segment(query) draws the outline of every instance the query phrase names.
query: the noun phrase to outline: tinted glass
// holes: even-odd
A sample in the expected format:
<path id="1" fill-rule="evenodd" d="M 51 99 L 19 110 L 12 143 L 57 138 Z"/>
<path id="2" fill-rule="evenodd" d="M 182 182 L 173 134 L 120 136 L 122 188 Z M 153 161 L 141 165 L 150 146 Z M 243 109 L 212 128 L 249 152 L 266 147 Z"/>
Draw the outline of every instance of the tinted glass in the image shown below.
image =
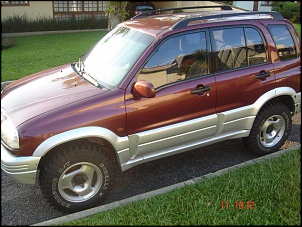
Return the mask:
<path id="1" fill-rule="evenodd" d="M 214 53 L 216 62 L 217 70 L 219 71 L 246 66 L 248 65 L 247 61 L 246 52 L 246 48 L 244 32 L 243 28 L 225 28 L 223 29 L 218 29 L 213 31 L 214 43 Z"/>
<path id="2" fill-rule="evenodd" d="M 261 35 L 259 34 L 258 30 L 257 30 L 253 28 L 246 28 L 247 47 L 248 49 L 248 61 L 249 65 L 251 65 L 263 63 L 268 62 L 267 52 L 266 51 L 266 47 Z"/>
<path id="3" fill-rule="evenodd" d="M 140 5 L 142 6 L 138 6 L 137 5 L 136 10 L 143 11 L 153 10 L 155 9 L 151 6 Z"/>
<path id="4" fill-rule="evenodd" d="M 170 83 L 187 79 L 189 79 L 204 75 L 208 73 L 208 64 L 207 55 L 208 51 L 207 49 L 205 32 L 197 32 L 199 33 L 194 33 L 177 36 L 168 39 L 161 44 L 159 48 L 155 51 L 138 76 L 138 80 L 146 80 L 152 83 L 156 88 L 164 85 Z"/>
<path id="5" fill-rule="evenodd" d="M 98 80 L 98 82 L 102 85 L 110 88 L 116 86 L 125 76 L 132 67 L 137 60 L 146 49 L 150 45 L 154 39 L 154 37 L 150 35 L 129 28 L 123 27 L 117 27 L 105 35 L 83 59 L 84 63 L 84 70 L 89 74 Z"/>
<path id="6" fill-rule="evenodd" d="M 297 57 L 297 53 L 295 45 L 292 37 L 288 29 L 285 25 L 270 25 L 269 28 L 275 43 L 275 45 L 277 49 L 279 57 L 281 61 L 284 60 L 291 59 Z"/>

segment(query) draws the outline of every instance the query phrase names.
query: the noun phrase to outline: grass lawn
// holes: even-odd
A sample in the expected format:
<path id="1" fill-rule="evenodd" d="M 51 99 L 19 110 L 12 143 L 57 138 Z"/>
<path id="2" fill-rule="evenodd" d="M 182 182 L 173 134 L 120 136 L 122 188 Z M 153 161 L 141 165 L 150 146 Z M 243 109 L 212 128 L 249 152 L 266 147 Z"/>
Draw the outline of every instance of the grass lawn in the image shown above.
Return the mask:
<path id="1" fill-rule="evenodd" d="M 295 30 L 296 28 L 298 35 L 299 33 L 300 40 L 301 38 L 301 24 L 294 24 Z"/>
<path id="2" fill-rule="evenodd" d="M 106 32 L 104 31 L 97 31 L 93 32 L 74 33 L 64 34 L 57 34 L 33 36 L 17 37 L 14 38 L 17 42 L 16 46 L 1 51 L 1 81 L 8 81 L 18 79 L 31 74 L 53 67 L 76 61 L 80 57 L 94 45 Z"/>
<path id="3" fill-rule="evenodd" d="M 301 149 L 299 149 L 275 158 L 264 160 L 259 163 L 241 168 L 219 176 L 160 195 L 97 214 L 60 225 L 67 226 L 82 226 L 135 225 L 139 226 L 150 225 L 158 226 L 167 225 L 274 225 L 301 225 Z"/>

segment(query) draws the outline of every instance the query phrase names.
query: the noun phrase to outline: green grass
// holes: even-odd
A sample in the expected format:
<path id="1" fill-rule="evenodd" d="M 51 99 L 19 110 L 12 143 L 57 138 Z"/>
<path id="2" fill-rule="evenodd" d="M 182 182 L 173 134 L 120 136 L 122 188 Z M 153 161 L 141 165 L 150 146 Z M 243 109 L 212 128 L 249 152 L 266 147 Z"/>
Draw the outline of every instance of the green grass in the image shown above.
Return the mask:
<path id="1" fill-rule="evenodd" d="M 15 37 L 17 45 L 1 51 L 1 81 L 8 81 L 18 79 L 36 72 L 38 72 L 49 68 L 68 63 L 73 62 L 79 58 L 95 44 L 106 32 L 104 31 L 97 31 L 93 32 L 72 33 L 66 34 L 57 34 L 33 36 Z"/>
<path id="2" fill-rule="evenodd" d="M 104 212 L 70 222 L 60 225 L 73 226 L 78 226 L 135 225 L 139 226 L 150 225 L 158 226 L 165 225 L 301 225 L 301 219 L 301 149 L 293 151 L 276 158 L 274 158 L 230 172 L 226 174 L 175 190 L 170 192 Z M 222 202 L 226 205 L 228 201 L 228 209 L 222 207 Z M 248 208 L 247 204 L 255 203 L 252 207 Z M 240 201 L 244 204 L 244 208 L 240 207 Z"/>
<path id="3" fill-rule="evenodd" d="M 293 24 L 295 28 L 296 29 L 298 34 L 301 40 L 301 24 Z"/>

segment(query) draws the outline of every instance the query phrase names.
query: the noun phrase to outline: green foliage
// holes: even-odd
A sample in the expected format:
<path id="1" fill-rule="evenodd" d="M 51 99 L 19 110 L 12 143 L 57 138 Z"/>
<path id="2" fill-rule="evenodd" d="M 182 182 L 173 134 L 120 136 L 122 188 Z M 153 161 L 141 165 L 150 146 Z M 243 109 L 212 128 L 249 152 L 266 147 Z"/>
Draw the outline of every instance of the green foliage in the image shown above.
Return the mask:
<path id="1" fill-rule="evenodd" d="M 281 2 L 276 5 L 277 6 L 272 7 L 272 11 L 276 11 L 280 13 L 283 17 L 289 20 L 294 23 L 300 23 L 300 13 L 301 9 L 300 8 L 300 4 L 292 2 Z"/>
<path id="2" fill-rule="evenodd" d="M 1 40 L 1 45 L 2 49 L 5 49 L 13 46 L 16 45 L 16 40 L 12 38 L 6 37 L 2 37 Z"/>
<path id="3" fill-rule="evenodd" d="M 232 5 L 232 1 L 219 1 L 221 2 L 228 5 Z"/>
<path id="4" fill-rule="evenodd" d="M 41 31 L 48 31 L 67 30 L 71 30 L 94 29 L 103 29 L 107 28 L 108 22 L 107 17 L 99 18 L 91 18 L 77 19 L 73 18 L 68 20 L 59 20 L 48 18 L 41 17 L 34 20 L 28 19 L 25 15 L 21 16 L 19 15 L 15 15 L 5 19 L 1 21 L 2 27 L 2 33 L 28 32 Z"/>
<path id="5" fill-rule="evenodd" d="M 180 9 L 177 9 L 172 12 L 174 13 L 182 13 L 184 11 Z"/>
<path id="6" fill-rule="evenodd" d="M 295 29 L 297 32 L 301 40 L 301 24 L 294 24 L 292 25 L 296 28 Z"/>
<path id="7" fill-rule="evenodd" d="M 127 12 L 126 7 L 128 3 L 127 1 L 109 1 L 105 4 L 107 4 L 107 8 L 106 12 L 110 15 L 114 15 L 119 17 L 120 22 L 124 21 L 126 17 L 127 16 L 129 15 L 128 10 Z"/>

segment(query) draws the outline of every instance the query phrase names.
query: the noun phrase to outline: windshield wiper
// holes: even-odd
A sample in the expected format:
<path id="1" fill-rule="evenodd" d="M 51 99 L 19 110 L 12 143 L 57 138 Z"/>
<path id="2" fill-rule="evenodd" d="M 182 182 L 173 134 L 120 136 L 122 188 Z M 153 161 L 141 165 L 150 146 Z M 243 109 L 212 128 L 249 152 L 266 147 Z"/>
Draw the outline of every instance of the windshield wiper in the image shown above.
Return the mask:
<path id="1" fill-rule="evenodd" d="M 81 76 L 85 78 L 97 87 L 98 87 L 99 83 L 98 83 L 97 79 L 96 79 L 92 76 L 86 72 L 84 71 L 79 72 L 81 73 Z"/>
<path id="2" fill-rule="evenodd" d="M 86 79 L 94 85 L 98 87 L 99 83 L 98 83 L 97 79 L 96 79 L 84 70 L 85 65 L 84 64 L 80 57 L 79 60 L 76 62 L 74 62 L 74 66 L 76 67 L 78 72 L 80 76 L 84 77 Z"/>
<path id="3" fill-rule="evenodd" d="M 77 67 L 79 72 L 83 71 L 84 69 L 84 64 L 82 60 L 81 59 L 80 57 L 77 63 L 76 61 L 76 65 Z"/>

